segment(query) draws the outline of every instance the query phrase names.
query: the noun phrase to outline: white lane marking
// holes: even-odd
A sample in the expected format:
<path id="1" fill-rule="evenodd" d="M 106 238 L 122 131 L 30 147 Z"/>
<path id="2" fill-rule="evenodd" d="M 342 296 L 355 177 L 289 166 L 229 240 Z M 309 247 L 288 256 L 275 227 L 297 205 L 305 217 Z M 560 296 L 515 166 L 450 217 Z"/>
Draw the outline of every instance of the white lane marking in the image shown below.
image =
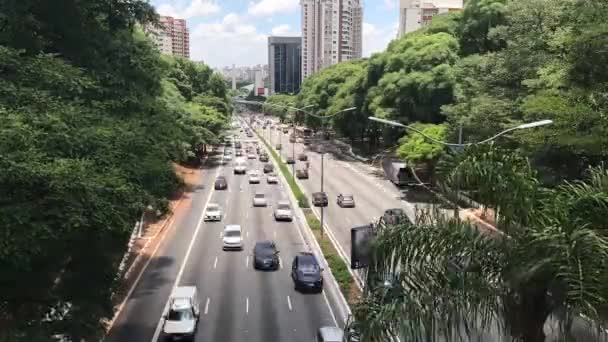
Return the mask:
<path id="1" fill-rule="evenodd" d="M 289 311 L 293 311 L 293 309 L 290 297 L 288 294 L 287 299 L 287 300 Z"/>
<path id="2" fill-rule="evenodd" d="M 283 262 L 280 256 L 279 259 L 279 268 L 282 269 L 283 267 Z"/>
<path id="3" fill-rule="evenodd" d="M 246 234 L 246 238 L 249 238 L 249 231 L 247 231 Z"/>
<path id="4" fill-rule="evenodd" d="M 213 269 L 216 269 L 217 268 L 218 258 L 216 255 L 215 260 L 213 265 Z"/>
<path id="5" fill-rule="evenodd" d="M 278 238 L 277 237 L 277 232 L 275 229 L 273 233 L 274 239 Z"/>
<path id="6" fill-rule="evenodd" d="M 249 310 L 249 299 L 250 298 L 246 297 L 246 314 L 248 314 Z"/>
<path id="7" fill-rule="evenodd" d="M 193 235 L 188 247 L 182 263 L 179 270 L 172 287 L 171 294 L 176 287 L 177 287 L 185 269 L 188 260 L 193 248 L 194 244 L 202 226 L 204 218 L 204 213 L 215 191 L 214 187 L 212 187 L 204 206 L 198 221 L 196 229 Z M 170 297 L 168 297 L 165 305 L 162 312 L 153 336 L 151 342 L 157 342 L 159 338 L 161 330 L 162 330 L 163 318 L 164 313 L 167 312 L 170 302 Z M 218 168 L 214 178 L 217 178 L 220 172 L 221 168 Z"/>
<path id="8" fill-rule="evenodd" d="M 247 268 L 249 264 L 249 256 L 247 256 L 245 262 L 245 267 Z"/>
<path id="9" fill-rule="evenodd" d="M 221 230 L 219 233 L 220 240 L 222 237 L 223 232 Z"/>
<path id="10" fill-rule="evenodd" d="M 204 315 L 207 315 L 208 313 L 210 301 L 210 299 L 208 296 L 207 298 L 204 311 Z"/>

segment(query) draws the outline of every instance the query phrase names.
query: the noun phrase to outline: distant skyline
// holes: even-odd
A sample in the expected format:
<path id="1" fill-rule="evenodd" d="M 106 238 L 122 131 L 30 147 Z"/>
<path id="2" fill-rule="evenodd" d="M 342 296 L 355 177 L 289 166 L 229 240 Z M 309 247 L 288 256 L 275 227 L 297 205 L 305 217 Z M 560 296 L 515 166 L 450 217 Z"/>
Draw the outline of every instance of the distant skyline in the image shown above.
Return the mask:
<path id="1" fill-rule="evenodd" d="M 233 65 L 240 66 L 253 66 L 259 64 L 267 64 L 267 39 L 268 35 L 293 36 L 300 36 L 300 9 L 299 0 L 151 0 L 160 15 L 169 15 L 186 20 L 190 31 L 190 54 L 192 60 L 201 61 L 215 68 L 229 67 Z M 364 0 L 363 49 L 363 57 L 368 57 L 372 53 L 384 50 L 390 41 L 397 36 L 399 13 L 399 0 Z"/>

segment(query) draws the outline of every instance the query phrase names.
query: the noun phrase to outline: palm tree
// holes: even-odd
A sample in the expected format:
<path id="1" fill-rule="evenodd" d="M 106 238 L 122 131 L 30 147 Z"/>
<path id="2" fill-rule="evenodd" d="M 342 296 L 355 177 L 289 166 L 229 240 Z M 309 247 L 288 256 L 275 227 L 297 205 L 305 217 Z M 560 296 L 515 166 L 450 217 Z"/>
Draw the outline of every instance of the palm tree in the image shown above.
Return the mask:
<path id="1" fill-rule="evenodd" d="M 590 169 L 588 180 L 564 184 L 555 189 L 542 189 L 527 161 L 509 152 L 487 147 L 466 151 L 451 161 L 449 168 L 442 168 L 446 188 L 455 188 L 455 180 L 464 189 L 479 189 L 473 195 L 495 209 L 497 226 L 502 233 L 488 234 L 465 222 L 434 213 L 431 220 L 423 214 L 417 222 L 381 227 L 372 245 L 372 263 L 366 271 L 366 285 L 363 298 L 353 309 L 353 326 L 362 342 L 389 341 L 393 335 L 402 337 L 407 341 L 433 341 L 439 336 L 447 340 L 471 340 L 475 331 L 494 329 L 514 340 L 528 342 L 545 342 L 543 327 L 550 315 L 559 323 L 559 334 L 566 339 L 573 318 L 581 314 L 597 320 L 608 299 L 608 210 L 608 171 L 601 167 Z"/>

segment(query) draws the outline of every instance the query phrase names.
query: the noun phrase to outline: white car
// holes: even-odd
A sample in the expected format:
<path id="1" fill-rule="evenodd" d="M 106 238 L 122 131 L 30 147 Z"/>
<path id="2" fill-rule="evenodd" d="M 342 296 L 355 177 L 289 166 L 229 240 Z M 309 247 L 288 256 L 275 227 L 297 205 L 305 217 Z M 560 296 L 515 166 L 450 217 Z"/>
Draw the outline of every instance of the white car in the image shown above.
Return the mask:
<path id="1" fill-rule="evenodd" d="M 253 198 L 253 206 L 256 207 L 266 207 L 267 205 L 267 201 L 264 193 L 256 193 Z"/>
<path id="2" fill-rule="evenodd" d="M 209 203 L 207 206 L 204 217 L 204 221 L 221 221 L 222 219 L 222 212 L 221 208 L 219 204 L 213 203 Z"/>
<path id="3" fill-rule="evenodd" d="M 235 161 L 234 174 L 246 174 L 247 166 L 246 161 L 242 158 L 237 158 Z"/>
<path id="4" fill-rule="evenodd" d="M 256 159 L 256 155 L 253 153 L 249 153 L 247 156 L 248 159 Z"/>
<path id="5" fill-rule="evenodd" d="M 278 178 L 276 174 L 275 173 L 271 173 L 267 175 L 267 183 L 270 184 L 278 184 Z"/>
<path id="6" fill-rule="evenodd" d="M 223 250 L 235 249 L 239 250 L 243 250 L 242 231 L 240 225 L 226 225 L 224 229 L 223 236 Z"/>
<path id="7" fill-rule="evenodd" d="M 167 338 L 194 338 L 200 314 L 197 291 L 197 288 L 193 286 L 181 286 L 176 288 L 171 295 L 168 311 L 164 314 L 163 333 Z"/>
<path id="8" fill-rule="evenodd" d="M 232 158 L 231 154 L 225 154 L 223 158 L 224 158 L 224 161 L 231 161 L 232 159 Z"/>
<path id="9" fill-rule="evenodd" d="M 274 212 L 274 217 L 276 221 L 290 221 L 290 223 L 293 219 L 293 212 L 292 212 L 290 203 L 287 201 L 279 201 L 277 205 L 277 209 Z"/>
<path id="10" fill-rule="evenodd" d="M 249 184 L 259 184 L 261 180 L 260 174 L 257 171 L 253 170 L 255 171 L 251 171 L 249 175 Z"/>

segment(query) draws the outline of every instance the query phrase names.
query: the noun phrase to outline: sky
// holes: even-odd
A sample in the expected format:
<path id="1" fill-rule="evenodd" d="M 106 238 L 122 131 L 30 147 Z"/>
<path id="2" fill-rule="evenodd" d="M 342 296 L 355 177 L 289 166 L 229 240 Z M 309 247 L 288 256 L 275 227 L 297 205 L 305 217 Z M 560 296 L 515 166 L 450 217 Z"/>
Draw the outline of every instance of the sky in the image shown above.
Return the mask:
<path id="1" fill-rule="evenodd" d="M 260 64 L 267 64 L 267 36 L 272 35 L 291 35 L 300 36 L 300 7 L 299 0 L 150 0 L 161 15 L 168 15 L 186 20 L 190 33 L 190 59 L 197 61 L 202 61 L 213 67 L 235 66 L 250 66 Z M 372 53 L 384 50 L 390 41 L 396 37 L 398 25 L 398 0 L 364 0 L 363 49 L 363 56 L 368 58 Z"/>

